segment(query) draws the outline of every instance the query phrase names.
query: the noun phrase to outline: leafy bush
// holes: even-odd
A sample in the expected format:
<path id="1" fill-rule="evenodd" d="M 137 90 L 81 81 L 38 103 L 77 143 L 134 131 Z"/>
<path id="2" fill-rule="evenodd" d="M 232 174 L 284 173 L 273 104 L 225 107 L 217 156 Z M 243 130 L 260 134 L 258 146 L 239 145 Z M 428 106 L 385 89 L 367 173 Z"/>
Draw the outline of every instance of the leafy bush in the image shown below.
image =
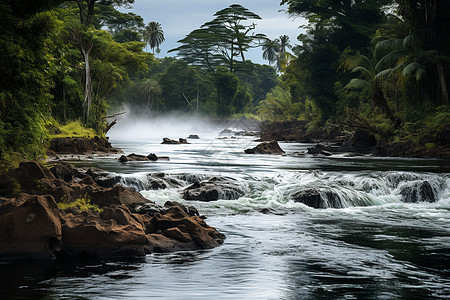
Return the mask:
<path id="1" fill-rule="evenodd" d="M 64 201 L 57 204 L 59 209 L 64 210 L 66 210 L 72 208 L 77 208 L 81 211 L 86 211 L 93 210 L 99 212 L 103 211 L 96 205 L 91 203 L 90 199 L 89 199 L 86 194 L 84 197 L 79 198 L 74 201 L 70 202 L 66 202 Z"/>

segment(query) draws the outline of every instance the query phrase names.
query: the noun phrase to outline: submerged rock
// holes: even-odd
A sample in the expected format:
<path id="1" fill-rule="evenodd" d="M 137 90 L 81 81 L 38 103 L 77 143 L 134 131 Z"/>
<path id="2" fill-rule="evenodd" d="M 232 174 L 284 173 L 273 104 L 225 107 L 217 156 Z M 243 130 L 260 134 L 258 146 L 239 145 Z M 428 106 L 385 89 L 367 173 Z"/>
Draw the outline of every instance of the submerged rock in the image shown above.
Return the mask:
<path id="1" fill-rule="evenodd" d="M 243 150 L 247 154 L 270 154 L 281 155 L 285 155 L 285 152 L 282 150 L 277 141 L 271 141 L 269 142 L 264 142 L 257 145 L 256 147 L 249 149 Z"/>
<path id="2" fill-rule="evenodd" d="M 194 183 L 183 191 L 183 199 L 188 200 L 195 200 L 208 202 L 209 201 L 213 201 L 221 199 L 226 200 L 235 200 L 243 196 L 244 192 L 237 186 L 236 180 L 230 178 L 220 177 L 214 177 L 206 181 L 198 182 L 198 181 Z"/>

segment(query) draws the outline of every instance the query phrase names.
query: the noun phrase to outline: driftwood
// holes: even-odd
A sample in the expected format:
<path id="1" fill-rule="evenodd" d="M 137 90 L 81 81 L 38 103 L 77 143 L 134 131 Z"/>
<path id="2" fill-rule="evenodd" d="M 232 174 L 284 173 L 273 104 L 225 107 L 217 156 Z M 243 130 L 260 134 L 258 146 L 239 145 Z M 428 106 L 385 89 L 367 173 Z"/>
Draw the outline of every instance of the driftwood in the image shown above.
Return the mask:
<path id="1" fill-rule="evenodd" d="M 116 119 L 109 124 L 107 126 L 104 133 L 106 135 L 107 132 L 116 124 L 117 124 L 117 119 Z"/>
<path id="2" fill-rule="evenodd" d="M 103 119 L 106 119 L 115 117 L 119 115 L 125 114 L 127 112 L 122 112 L 118 113 L 108 116 L 103 117 Z"/>

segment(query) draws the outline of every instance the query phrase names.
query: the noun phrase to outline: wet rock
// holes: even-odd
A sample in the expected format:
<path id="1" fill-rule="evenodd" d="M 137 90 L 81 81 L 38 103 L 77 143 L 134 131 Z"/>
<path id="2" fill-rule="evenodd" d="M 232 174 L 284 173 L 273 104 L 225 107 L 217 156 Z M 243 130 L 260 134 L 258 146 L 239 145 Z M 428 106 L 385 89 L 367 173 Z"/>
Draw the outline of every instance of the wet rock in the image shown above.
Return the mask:
<path id="1" fill-rule="evenodd" d="M 209 249 L 217 246 L 223 243 L 225 236 L 218 232 L 213 228 L 207 225 L 204 220 L 196 216 L 189 217 L 180 206 L 172 206 L 166 214 L 155 214 L 151 221 L 153 224 L 156 232 L 148 235 L 151 246 L 153 252 L 167 252 L 187 250 L 198 249 Z"/>
<path id="2" fill-rule="evenodd" d="M 239 198 L 243 196 L 244 192 L 239 188 L 237 183 L 234 179 L 222 177 L 214 177 L 206 181 L 198 182 L 198 181 L 194 183 L 183 191 L 183 199 L 188 200 L 209 201 L 213 201 L 221 199 L 226 200 L 234 200 Z"/>
<path id="3" fill-rule="evenodd" d="M 111 188 L 100 187 L 97 182 L 100 178 L 108 176 L 108 173 L 96 169 L 85 171 L 77 170 L 85 177 L 81 178 L 76 177 L 69 182 L 57 178 L 46 168 L 38 163 L 26 162 L 8 174 L 8 180 L 17 182 L 20 192 L 37 192 L 46 194 L 29 195 L 23 193 L 17 198 L 0 197 L 0 260 L 38 258 L 49 259 L 71 257 L 94 257 L 101 258 L 142 256 L 149 252 L 166 251 L 208 249 L 216 246 L 223 242 L 224 236 L 215 229 L 207 225 L 194 207 L 188 206 L 175 202 L 169 202 L 163 208 L 146 199 L 139 193 L 118 185 Z M 59 210 L 56 201 L 68 203 L 82 199 L 99 208 L 71 207 L 65 210 Z M 167 178 L 163 173 L 154 176 L 169 183 L 172 178 Z"/>
<path id="4" fill-rule="evenodd" d="M 307 148 L 307 152 L 308 154 L 317 155 L 332 156 L 332 153 L 329 151 L 330 149 L 331 148 L 322 144 L 318 144 L 314 147 L 311 147 Z"/>
<path id="5" fill-rule="evenodd" d="M 182 144 L 189 144 L 187 140 L 188 139 L 180 138 L 179 139 L 179 143 Z"/>
<path id="6" fill-rule="evenodd" d="M 123 155 L 118 159 L 120 162 L 137 161 L 150 161 L 167 160 L 171 160 L 167 157 L 158 157 L 156 154 L 152 153 L 146 156 L 144 155 L 140 155 L 133 153 L 132 153 L 127 156 Z"/>
<path id="7" fill-rule="evenodd" d="M 152 153 L 150 153 L 147 157 L 148 160 L 152 161 L 156 161 L 158 160 L 158 156 L 156 154 Z"/>
<path id="8" fill-rule="evenodd" d="M 200 139 L 198 135 L 191 135 L 193 134 L 189 135 L 187 139 Z"/>
<path id="9" fill-rule="evenodd" d="M 170 208 L 174 206 L 178 206 L 179 207 L 189 216 L 200 216 L 198 210 L 193 206 L 186 206 L 183 204 L 179 202 L 175 201 L 166 201 L 166 202 L 164 205 L 165 208 Z"/>
<path id="10" fill-rule="evenodd" d="M 325 208 L 343 208 L 342 202 L 339 196 L 331 191 L 327 190 L 307 189 L 298 192 L 293 195 L 294 202 L 302 203 L 306 205 L 311 207 L 320 209 Z"/>
<path id="11" fill-rule="evenodd" d="M 428 202 L 432 202 L 430 203 L 436 202 L 436 197 L 434 191 L 432 187 L 428 181 L 423 181 L 421 182 L 415 182 L 410 185 L 404 185 L 400 187 L 400 193 L 402 196 L 402 201 L 407 203 Z"/>
<path id="12" fill-rule="evenodd" d="M 180 141 L 173 140 L 168 138 L 163 138 L 163 142 L 160 144 L 180 144 Z"/>
<path id="13" fill-rule="evenodd" d="M 3 204 L 0 208 L 0 258 L 5 259 L 53 259 L 56 252 L 60 251 L 61 247 L 61 239 L 62 235 L 59 211 L 55 202 L 51 196 L 41 196 L 21 194 L 19 198 Z"/>
<path id="14" fill-rule="evenodd" d="M 285 152 L 282 150 L 277 141 L 271 141 L 269 142 L 264 142 L 257 145 L 256 147 L 249 149 L 243 150 L 247 154 L 270 154 L 281 155 L 285 155 Z"/>

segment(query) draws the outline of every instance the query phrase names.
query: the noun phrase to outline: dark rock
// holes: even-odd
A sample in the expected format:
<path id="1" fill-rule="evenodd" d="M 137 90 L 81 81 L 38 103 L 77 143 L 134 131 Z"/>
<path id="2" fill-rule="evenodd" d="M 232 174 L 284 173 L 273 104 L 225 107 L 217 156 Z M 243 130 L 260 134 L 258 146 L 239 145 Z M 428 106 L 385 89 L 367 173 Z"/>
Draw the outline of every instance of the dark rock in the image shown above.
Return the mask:
<path id="1" fill-rule="evenodd" d="M 234 179 L 222 177 L 214 177 L 206 181 L 196 182 L 184 190 L 183 195 L 183 199 L 188 200 L 209 201 L 213 201 L 221 199 L 226 200 L 234 200 L 239 198 L 243 196 L 244 192 L 239 188 L 237 183 Z"/>
<path id="2" fill-rule="evenodd" d="M 331 148 L 322 144 L 318 144 L 314 147 L 311 147 L 307 148 L 307 152 L 308 154 L 317 155 L 331 156 L 332 154 L 330 151 Z"/>
<path id="3" fill-rule="evenodd" d="M 182 144 L 189 144 L 187 140 L 188 139 L 180 138 L 179 139 L 179 143 Z"/>
<path id="4" fill-rule="evenodd" d="M 314 208 L 343 208 L 342 201 L 338 195 L 329 190 L 307 189 L 299 192 L 293 195 L 294 202 L 298 202 Z"/>
<path id="5" fill-rule="evenodd" d="M 0 259 L 53 259 L 56 252 L 61 251 L 61 241 L 62 235 L 60 217 L 58 208 L 55 202 L 51 196 L 40 196 L 21 194 L 20 198 L 2 205 L 0 212 Z"/>
<path id="6" fill-rule="evenodd" d="M 118 162 L 127 162 L 128 160 L 128 159 L 125 155 L 121 155 L 118 160 L 120 161 Z"/>
<path id="7" fill-rule="evenodd" d="M 272 141 L 268 142 L 264 142 L 259 144 L 255 147 L 251 149 L 247 149 L 243 151 L 247 154 L 270 154 L 281 155 L 285 155 L 285 153 L 280 147 L 277 141 Z"/>
<path id="8" fill-rule="evenodd" d="M 165 202 L 164 207 L 169 208 L 175 206 L 182 208 L 185 213 L 190 216 L 200 216 L 198 210 L 193 206 L 186 206 L 176 201 L 166 201 L 166 204 Z"/>
<path id="9" fill-rule="evenodd" d="M 180 141 L 173 140 L 168 138 L 163 138 L 163 142 L 160 144 L 180 144 Z"/>
<path id="10" fill-rule="evenodd" d="M 120 176 L 115 176 L 109 175 L 111 176 L 105 176 L 97 177 L 94 179 L 97 184 L 102 187 L 107 188 L 111 188 L 122 180 Z"/>
<path id="11" fill-rule="evenodd" d="M 405 185 L 400 188 L 400 193 L 402 196 L 402 201 L 407 203 L 428 202 L 432 202 L 430 203 L 436 202 L 436 197 L 432 187 L 428 181 L 424 181 L 420 182 L 416 182 L 411 185 Z"/>
<path id="12" fill-rule="evenodd" d="M 189 135 L 188 139 L 200 139 L 198 135 Z"/>
<path id="13" fill-rule="evenodd" d="M 148 160 L 152 161 L 156 161 L 158 160 L 158 156 L 156 155 L 157 154 L 151 153 L 147 156 Z"/>
<path id="14" fill-rule="evenodd" d="M 134 207 L 136 208 L 130 209 L 133 213 L 144 214 L 149 215 L 147 216 L 152 216 L 156 213 L 160 213 L 163 211 L 163 207 L 161 207 L 161 206 L 151 202 L 140 205 Z"/>

